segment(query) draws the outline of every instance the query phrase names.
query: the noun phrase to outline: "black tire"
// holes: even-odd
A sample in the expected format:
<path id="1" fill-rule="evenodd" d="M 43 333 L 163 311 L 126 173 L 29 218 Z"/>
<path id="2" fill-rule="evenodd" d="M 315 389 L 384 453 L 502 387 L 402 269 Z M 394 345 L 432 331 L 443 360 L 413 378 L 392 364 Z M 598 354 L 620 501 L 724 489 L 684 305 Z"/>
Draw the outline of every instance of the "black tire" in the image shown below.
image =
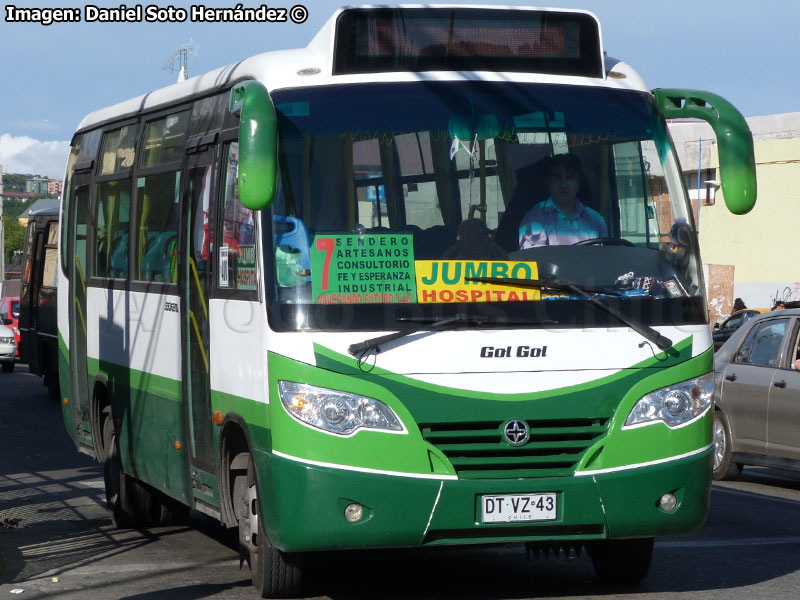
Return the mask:
<path id="1" fill-rule="evenodd" d="M 112 521 L 117 528 L 143 528 L 150 524 L 154 498 L 154 493 L 141 483 L 122 472 L 117 438 L 110 407 L 106 407 L 103 411 L 103 445 L 106 459 L 103 464 L 103 469 L 107 506 L 111 514 Z"/>
<path id="2" fill-rule="evenodd" d="M 192 508 L 160 492 L 156 492 L 153 510 L 153 523 L 160 525 L 171 525 L 184 523 L 187 519 Z"/>
<path id="3" fill-rule="evenodd" d="M 260 516 L 260 500 L 254 466 L 252 462 L 252 457 L 248 457 L 247 475 L 237 477 L 234 483 L 234 500 L 239 527 L 239 541 L 242 553 L 250 566 L 253 585 L 261 598 L 275 598 L 294 597 L 300 594 L 302 581 L 302 557 L 296 554 L 284 553 L 271 545 L 265 532 L 264 521 Z"/>
<path id="4" fill-rule="evenodd" d="M 606 540 L 589 543 L 587 547 L 597 576 L 601 581 L 619 584 L 633 584 L 641 582 L 647 575 L 650 567 L 653 549 L 653 538 Z"/>
<path id="5" fill-rule="evenodd" d="M 48 374 L 44 376 L 44 384 L 47 388 L 49 397 L 52 401 L 56 402 L 60 402 L 60 387 L 58 375 Z"/>
<path id="6" fill-rule="evenodd" d="M 733 461 L 732 452 L 732 441 L 729 423 L 724 413 L 718 409 L 714 413 L 712 436 L 713 434 L 713 462 L 712 475 L 714 480 L 729 480 L 737 478 L 740 474 L 743 466 Z"/>
<path id="7" fill-rule="evenodd" d="M 15 367 L 15 363 L 13 361 L 11 362 L 3 362 L 2 365 L 2 371 L 5 373 L 10 373 L 14 371 Z"/>

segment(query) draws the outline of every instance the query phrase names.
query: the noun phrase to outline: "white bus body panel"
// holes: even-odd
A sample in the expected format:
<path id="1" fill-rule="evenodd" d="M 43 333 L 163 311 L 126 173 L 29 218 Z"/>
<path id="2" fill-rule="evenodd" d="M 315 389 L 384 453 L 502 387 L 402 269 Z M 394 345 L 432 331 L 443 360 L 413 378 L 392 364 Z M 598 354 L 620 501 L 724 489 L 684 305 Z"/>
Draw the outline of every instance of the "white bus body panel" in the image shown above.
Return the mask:
<path id="1" fill-rule="evenodd" d="M 381 346 L 380 353 L 371 352 L 364 360 L 364 370 L 368 372 L 373 366 L 388 372 L 412 377 L 420 381 L 452 388 L 481 392 L 515 393 L 521 390 L 534 391 L 554 390 L 596 380 L 651 359 L 660 352 L 657 346 L 629 328 L 502 330 L 419 332 Z M 275 353 L 312 365 L 316 363 L 315 344 L 349 358 L 348 346 L 376 336 L 376 332 L 354 332 L 338 333 L 311 332 L 307 333 L 271 333 L 268 346 Z M 697 356 L 711 348 L 711 336 L 707 325 L 659 327 L 659 332 L 668 337 L 677 345 L 692 336 L 691 357 Z M 529 356 L 534 348 L 539 348 L 539 356 Z"/>
<path id="2" fill-rule="evenodd" d="M 167 305 L 180 307 L 180 297 L 176 295 L 87 287 L 87 357 L 98 359 L 145 373 L 156 375 L 176 381 L 182 380 L 180 313 L 166 309 Z"/>

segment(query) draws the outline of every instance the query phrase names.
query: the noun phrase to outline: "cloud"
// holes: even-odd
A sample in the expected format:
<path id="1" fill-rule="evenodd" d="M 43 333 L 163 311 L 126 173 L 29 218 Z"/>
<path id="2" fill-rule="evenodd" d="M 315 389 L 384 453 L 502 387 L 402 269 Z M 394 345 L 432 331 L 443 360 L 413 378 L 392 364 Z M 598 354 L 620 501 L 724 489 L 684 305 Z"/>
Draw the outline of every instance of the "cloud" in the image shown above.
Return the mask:
<path id="1" fill-rule="evenodd" d="M 0 163 L 3 167 L 3 173 L 37 174 L 55 179 L 61 179 L 64 175 L 64 171 L 70 148 L 69 141 L 41 141 L 25 136 L 14 136 L 3 132 L 0 136 Z"/>

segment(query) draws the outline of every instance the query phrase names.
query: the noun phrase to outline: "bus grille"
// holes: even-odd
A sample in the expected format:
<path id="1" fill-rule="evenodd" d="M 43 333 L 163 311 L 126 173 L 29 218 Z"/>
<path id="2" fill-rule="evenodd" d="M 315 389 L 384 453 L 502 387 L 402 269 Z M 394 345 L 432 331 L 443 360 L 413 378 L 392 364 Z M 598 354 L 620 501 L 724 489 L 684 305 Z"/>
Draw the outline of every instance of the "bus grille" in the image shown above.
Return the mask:
<path id="1" fill-rule="evenodd" d="M 589 418 L 562 420 L 534 420 L 526 421 L 530 429 L 530 438 L 524 445 L 516 447 L 507 443 L 503 434 L 504 421 L 419 424 L 423 438 L 441 451 L 451 462 L 461 479 L 496 479 L 549 477 L 568 476 L 573 474 L 576 466 L 587 450 L 595 441 L 606 434 L 609 418 Z"/>

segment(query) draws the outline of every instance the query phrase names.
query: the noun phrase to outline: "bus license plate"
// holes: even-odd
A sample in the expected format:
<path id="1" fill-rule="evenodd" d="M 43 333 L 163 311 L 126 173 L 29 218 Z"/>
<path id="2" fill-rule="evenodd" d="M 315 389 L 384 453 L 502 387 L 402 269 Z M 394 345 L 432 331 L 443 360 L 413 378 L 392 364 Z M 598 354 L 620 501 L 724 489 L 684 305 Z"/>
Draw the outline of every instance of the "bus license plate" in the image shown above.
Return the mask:
<path id="1" fill-rule="evenodd" d="M 482 496 L 482 523 L 554 520 L 556 519 L 556 493 L 545 493 L 543 494 L 500 495 Z"/>

